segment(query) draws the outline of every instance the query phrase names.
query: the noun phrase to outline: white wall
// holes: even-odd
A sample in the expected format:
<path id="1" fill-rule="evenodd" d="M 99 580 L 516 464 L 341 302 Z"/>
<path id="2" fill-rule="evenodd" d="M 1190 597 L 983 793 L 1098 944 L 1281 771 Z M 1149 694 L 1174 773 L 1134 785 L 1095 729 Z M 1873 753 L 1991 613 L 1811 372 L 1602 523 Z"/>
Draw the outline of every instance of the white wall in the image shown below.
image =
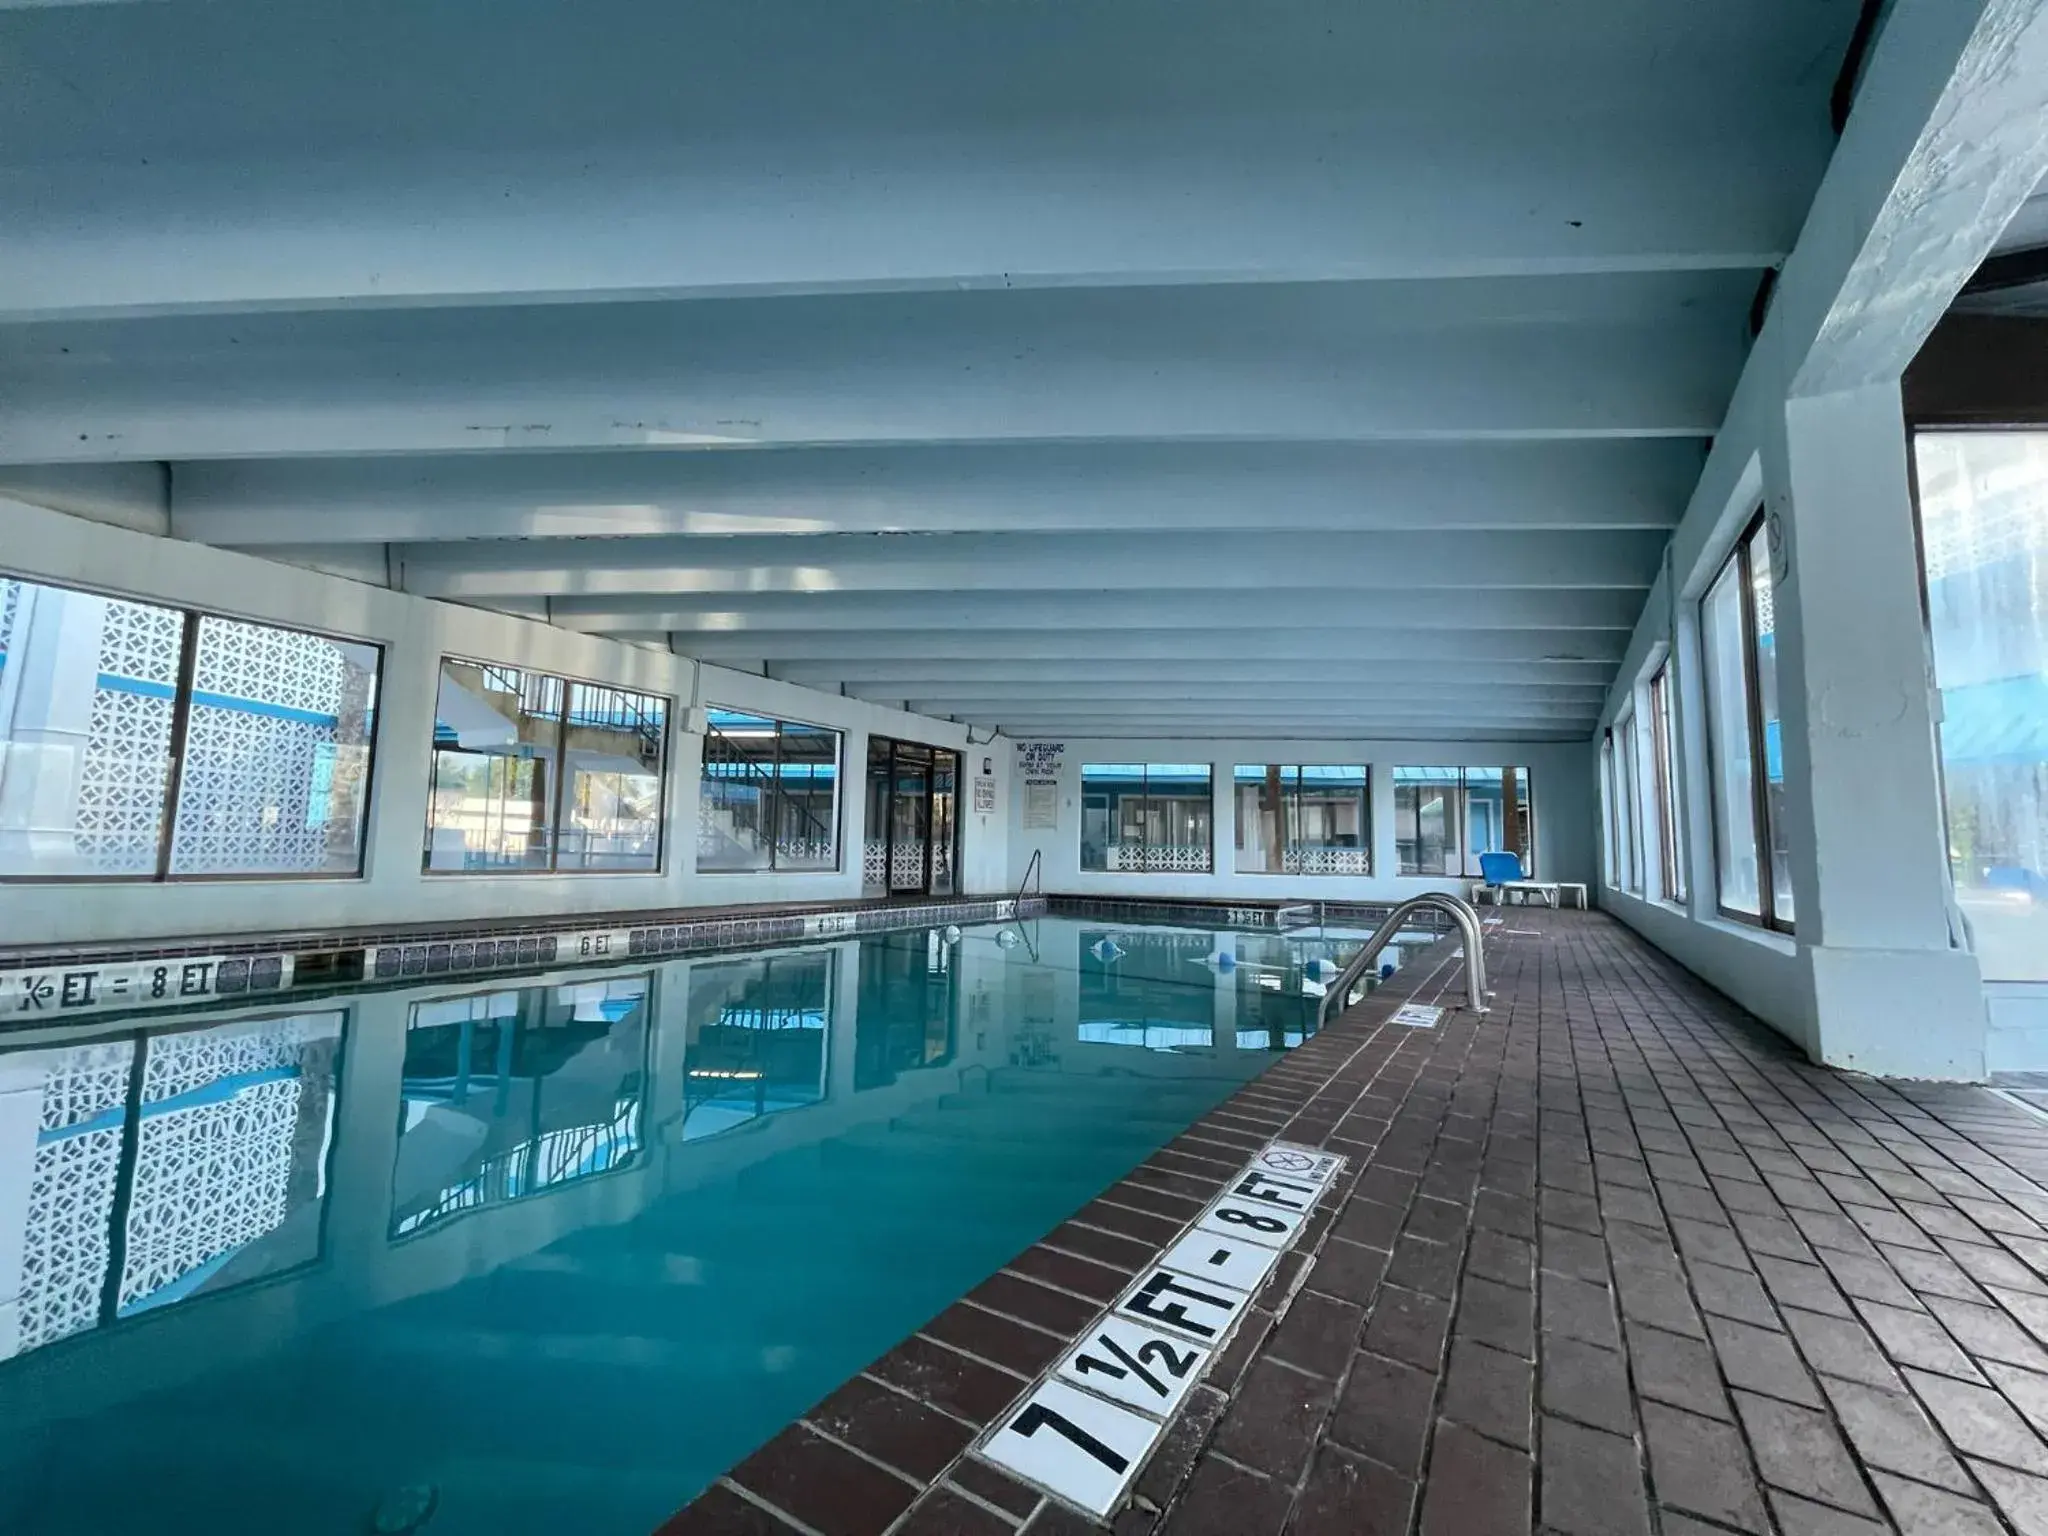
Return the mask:
<path id="1" fill-rule="evenodd" d="M 0 569 L 10 574 L 375 642 L 385 647 L 364 875 L 359 879 L 151 883 L 0 884 L 0 942 L 8 945 L 104 941 L 497 917 L 516 918 L 736 903 L 858 898 L 867 738 L 878 733 L 968 751 L 968 728 L 505 615 L 422 599 L 312 571 L 82 519 L 0 498 Z M 830 873 L 696 874 L 695 866 L 701 738 L 680 729 L 672 735 L 664 867 L 659 873 L 567 875 L 423 875 L 421 861 L 439 662 L 444 655 L 491 660 L 664 695 L 676 701 L 679 724 L 691 704 L 716 704 L 829 726 L 845 731 L 840 828 L 841 869 Z M 972 771 L 963 787 L 963 863 L 970 892 L 1000 891 L 1007 880 L 1007 848 L 999 817 L 971 813 Z"/>
<path id="2" fill-rule="evenodd" d="M 1022 827 L 1023 787 L 1007 795 L 1011 870 L 1021 877 L 1034 851 L 1042 854 L 1044 889 L 1063 893 L 1193 897 L 1208 899 L 1389 901 L 1431 890 L 1463 893 L 1469 881 L 1396 875 L 1393 775 L 1394 766 L 1526 766 L 1529 771 L 1538 876 L 1590 884 L 1595 878 L 1595 807 L 1587 743 L 1360 741 L 1279 742 L 1249 736 L 1238 740 L 1065 740 L 1059 783 L 1059 826 L 1051 832 Z M 1366 877 L 1236 874 L 1233 768 L 1253 764 L 1367 764 L 1371 770 L 1373 874 Z M 1080 870 L 1081 766 L 1088 763 L 1210 763 L 1215 871 L 1210 874 L 1144 874 Z"/>

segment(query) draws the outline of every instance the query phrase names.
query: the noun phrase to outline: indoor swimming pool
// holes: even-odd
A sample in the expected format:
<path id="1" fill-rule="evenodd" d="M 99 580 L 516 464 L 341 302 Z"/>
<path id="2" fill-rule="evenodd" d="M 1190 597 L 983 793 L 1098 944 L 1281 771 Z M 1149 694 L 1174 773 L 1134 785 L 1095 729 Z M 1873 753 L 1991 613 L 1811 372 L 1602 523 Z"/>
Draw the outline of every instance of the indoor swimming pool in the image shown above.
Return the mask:
<path id="1" fill-rule="evenodd" d="M 560 1533 L 645 1536 L 722 1471 L 1024 1248 L 1314 1030 L 1322 969 L 1357 949 L 1358 933 L 1289 936 L 1048 918 L 997 927 L 902 932 L 746 953 L 309 996 L 257 1007 L 0 1034 L 0 1455 L 0 1529 L 12 1533 Z"/>

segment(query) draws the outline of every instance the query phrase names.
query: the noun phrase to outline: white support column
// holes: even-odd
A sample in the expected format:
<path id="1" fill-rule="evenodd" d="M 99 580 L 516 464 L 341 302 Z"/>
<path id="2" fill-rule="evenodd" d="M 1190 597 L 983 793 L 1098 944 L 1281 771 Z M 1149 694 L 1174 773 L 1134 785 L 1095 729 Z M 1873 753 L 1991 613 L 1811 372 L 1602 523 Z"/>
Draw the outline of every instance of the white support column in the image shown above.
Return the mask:
<path id="1" fill-rule="evenodd" d="M 1395 764 L 1391 759 L 1376 757 L 1370 764 L 1369 794 L 1371 817 L 1372 866 L 1374 877 L 1385 879 L 1395 878 L 1399 872 L 1394 776 Z"/>
<path id="2" fill-rule="evenodd" d="M 1826 1064 L 1874 1073 L 1935 1078 L 1981 1078 L 1984 1070 L 1984 1002 L 1975 959 L 1951 943 L 1949 891 L 1904 425 L 1898 386 L 1891 382 L 1788 403 L 1782 433 L 1770 432 L 1762 456 L 1771 536 L 1786 802 L 1799 949 L 1810 986 L 1815 1055 Z"/>

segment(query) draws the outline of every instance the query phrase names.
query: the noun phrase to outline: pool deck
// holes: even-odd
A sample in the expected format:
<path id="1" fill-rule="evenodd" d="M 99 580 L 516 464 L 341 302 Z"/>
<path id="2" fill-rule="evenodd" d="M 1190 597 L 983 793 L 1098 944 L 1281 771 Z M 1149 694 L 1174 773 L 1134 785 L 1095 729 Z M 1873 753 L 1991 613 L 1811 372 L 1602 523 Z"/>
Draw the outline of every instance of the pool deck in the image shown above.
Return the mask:
<path id="1" fill-rule="evenodd" d="M 1456 1001 L 1461 968 L 1444 942 L 739 1465 L 662 1528 L 661 1536 L 1065 1536 L 1104 1528 L 968 1454 L 971 1444 L 1268 1138 L 1321 1143 L 1351 1160 L 1238 1334 L 1173 1423 L 1111 1528 L 1121 1536 L 1516 1536 L 1702 1536 L 1726 1531 L 1834 1536 L 2048 1532 L 2048 1122 L 1983 1088 L 1877 1082 L 1811 1067 L 1783 1040 L 1602 914 L 1527 909 L 1489 930 L 1492 1012 L 1448 1011 L 1434 1030 L 1387 1023 L 1402 1000 Z"/>

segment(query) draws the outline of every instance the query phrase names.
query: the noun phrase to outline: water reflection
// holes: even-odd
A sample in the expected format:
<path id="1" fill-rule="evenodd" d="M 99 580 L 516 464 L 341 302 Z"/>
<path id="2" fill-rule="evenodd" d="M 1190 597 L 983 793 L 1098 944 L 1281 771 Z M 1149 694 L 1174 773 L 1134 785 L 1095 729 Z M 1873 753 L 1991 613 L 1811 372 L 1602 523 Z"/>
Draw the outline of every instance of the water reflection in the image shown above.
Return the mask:
<path id="1" fill-rule="evenodd" d="M 519 1199 L 630 1165 L 641 1149 L 649 1028 L 649 977 L 635 976 L 570 985 L 531 987 L 414 1004 L 407 1023 L 390 1228 L 393 1237 L 421 1231 L 466 1212 Z"/>
<path id="2" fill-rule="evenodd" d="M 328 1013 L 0 1053 L 0 1299 L 0 1358 L 22 1354 L 58 1340 L 199 1295 L 227 1290 L 316 1259 L 344 1014 Z"/>
<path id="3" fill-rule="evenodd" d="M 900 934 L 598 975 L 576 970 L 511 986 L 436 985 L 361 994 L 287 1017 L 231 1016 L 0 1047 L 0 1355 L 0 1531 L 85 1536 L 148 1530 L 359 1536 L 394 1489 L 434 1489 L 429 1536 L 556 1531 L 642 1536 L 722 1470 L 1267 1065 L 1264 1045 L 1301 1030 L 1303 995 L 1268 988 L 1252 950 L 1235 970 L 1216 965 L 1219 935 L 1115 929 L 1121 960 L 1090 954 L 1107 929 L 1046 920 L 1028 946 L 1003 947 L 993 931 Z"/>
<path id="4" fill-rule="evenodd" d="M 682 1134 L 686 1141 L 712 1136 L 753 1119 L 819 1103 L 827 1097 L 835 963 L 832 952 L 790 954 L 695 965 L 689 973 Z"/>

